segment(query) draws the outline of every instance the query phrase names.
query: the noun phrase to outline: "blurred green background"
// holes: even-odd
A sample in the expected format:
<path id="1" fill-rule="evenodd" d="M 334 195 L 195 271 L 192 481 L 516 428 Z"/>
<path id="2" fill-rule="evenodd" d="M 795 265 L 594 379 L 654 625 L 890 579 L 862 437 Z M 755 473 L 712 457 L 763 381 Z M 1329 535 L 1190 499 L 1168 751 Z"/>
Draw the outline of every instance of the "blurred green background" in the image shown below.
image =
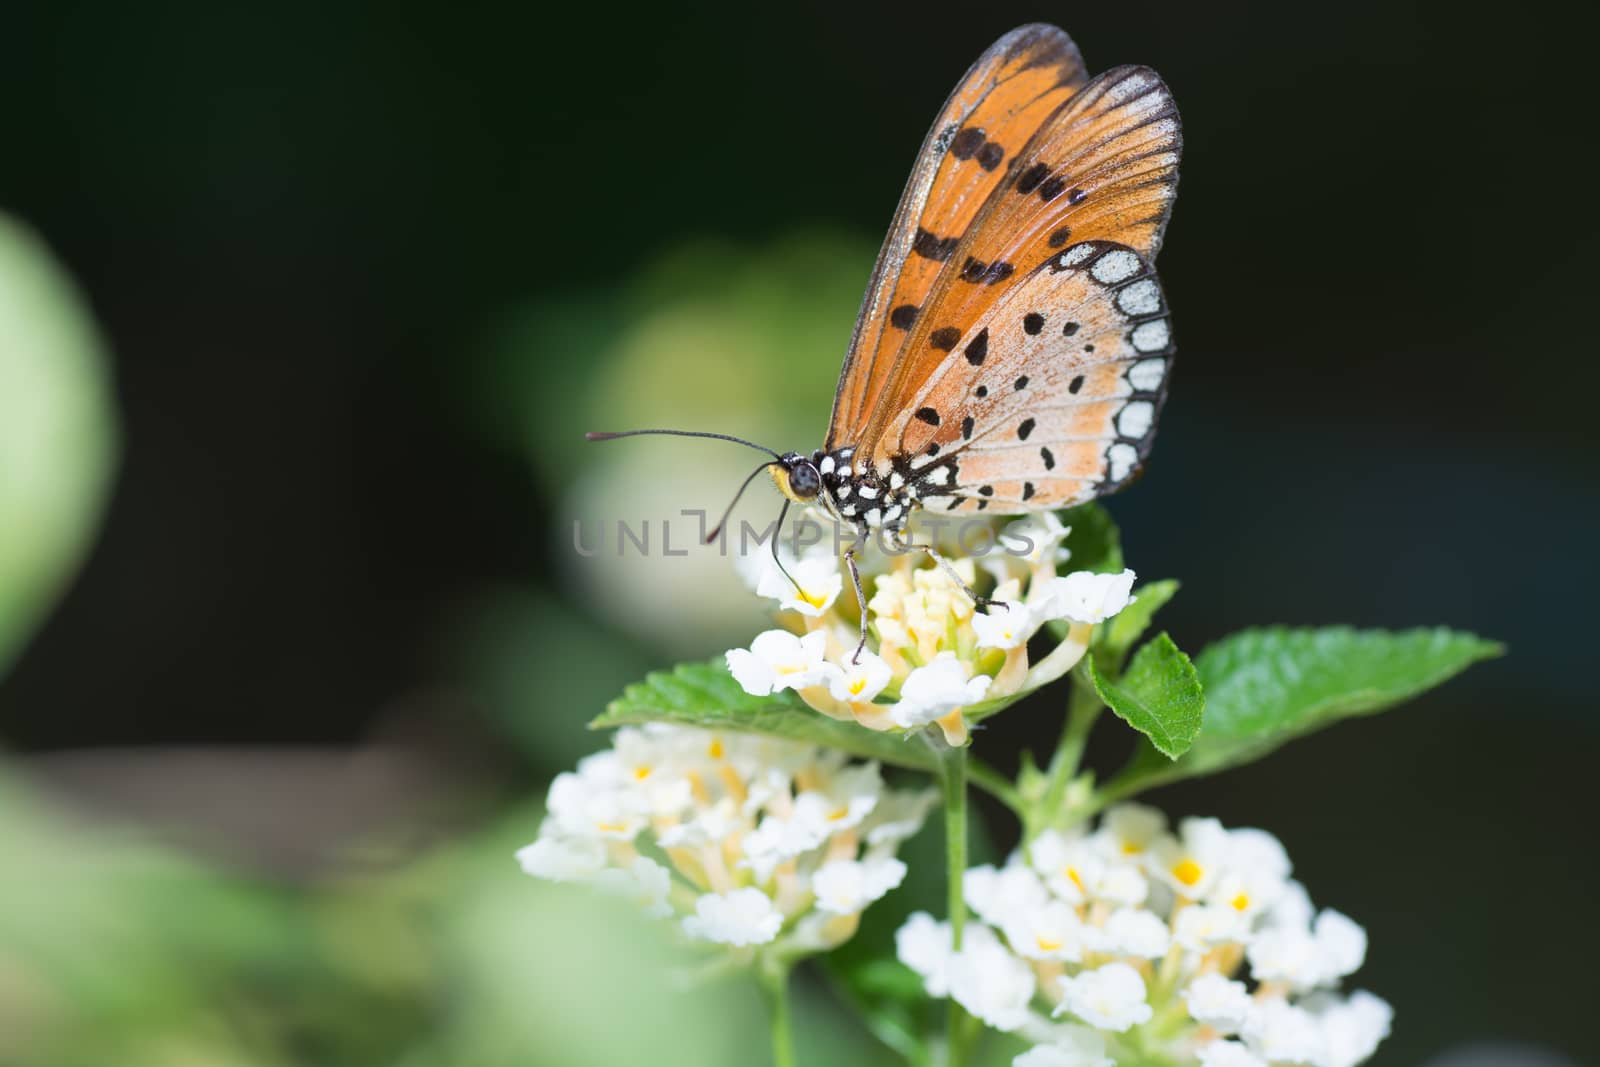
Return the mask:
<path id="1" fill-rule="evenodd" d="M 1165 619 L 1189 649 L 1250 623 L 1452 624 L 1508 641 L 1513 652 L 1402 713 L 1346 726 L 1223 778 L 1165 789 L 1155 803 L 1275 831 L 1317 899 L 1366 923 L 1373 945 L 1361 982 L 1395 1003 L 1399 1021 L 1377 1064 L 1593 1062 L 1594 802 L 1585 777 L 1597 734 L 1585 647 L 1600 522 L 1586 309 L 1595 225 L 1571 146 L 1587 115 L 1580 37 L 1555 4 L 1101 5 L 935 3 L 835 8 L 65 3 L 8 7 L 0 96 L 0 795 L 0 1065 L 752 1063 L 764 1042 L 758 999 L 736 979 L 682 993 L 659 979 L 681 961 L 655 928 L 518 874 L 510 852 L 533 836 L 548 778 L 600 743 L 582 724 L 643 670 L 747 640 L 764 615 L 717 555 L 660 556 L 660 519 L 720 507 L 750 464 L 740 451 L 702 442 L 583 444 L 584 429 L 676 425 L 752 435 L 781 448 L 814 448 L 872 257 L 928 120 L 968 63 L 1006 28 L 1035 18 L 1064 24 L 1094 67 L 1148 62 L 1173 85 L 1187 128 L 1182 195 L 1162 263 L 1182 356 L 1148 477 L 1112 505 L 1139 573 L 1185 581 Z M 888 1062 L 818 981 L 802 986 L 803 1062 Z M 1045 698 L 1001 716 L 979 741 L 997 764 L 1053 739 L 1060 711 Z M 578 556 L 572 523 L 651 518 L 653 559 Z M 1095 760 L 1114 766 L 1128 740 L 1105 727 Z M 764 490 L 745 509 L 764 524 L 776 507 Z"/>

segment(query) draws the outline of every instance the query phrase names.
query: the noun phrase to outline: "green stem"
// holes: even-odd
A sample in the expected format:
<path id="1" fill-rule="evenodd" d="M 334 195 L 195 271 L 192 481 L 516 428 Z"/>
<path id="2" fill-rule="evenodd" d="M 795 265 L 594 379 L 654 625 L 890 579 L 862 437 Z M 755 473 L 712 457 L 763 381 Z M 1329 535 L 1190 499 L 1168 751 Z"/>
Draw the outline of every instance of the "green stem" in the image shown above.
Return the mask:
<path id="1" fill-rule="evenodd" d="M 974 758 L 969 758 L 967 775 L 971 784 L 985 791 L 1000 801 L 1018 815 L 1022 815 L 1026 809 L 1020 794 L 1012 782 L 997 770 Z"/>
<path id="2" fill-rule="evenodd" d="M 795 1067 L 788 990 L 788 981 L 790 966 L 787 962 L 769 962 L 761 968 L 761 984 L 768 1002 L 771 1034 L 773 1067 Z"/>
<path id="3" fill-rule="evenodd" d="M 962 883 L 967 861 L 967 753 L 965 747 L 947 747 L 940 754 L 945 819 L 947 878 L 947 907 L 953 935 L 953 949 L 960 949 L 966 914 Z"/>
<path id="4" fill-rule="evenodd" d="M 1040 808 L 1036 826 L 1029 829 L 1036 831 L 1054 823 L 1058 819 L 1068 786 L 1079 770 L 1089 735 L 1104 706 L 1092 684 L 1079 669 L 1071 674 L 1072 686 L 1065 726 L 1048 771 L 1048 783 Z"/>
<path id="5" fill-rule="evenodd" d="M 947 879 L 947 909 L 952 932 L 952 950 L 961 949 L 966 915 L 966 905 L 963 889 L 963 877 L 967 862 L 967 783 L 968 761 L 966 747 L 942 746 L 939 752 L 945 822 Z M 946 1067 L 960 1067 L 965 1059 L 964 1011 L 953 998 L 948 1002 Z"/>

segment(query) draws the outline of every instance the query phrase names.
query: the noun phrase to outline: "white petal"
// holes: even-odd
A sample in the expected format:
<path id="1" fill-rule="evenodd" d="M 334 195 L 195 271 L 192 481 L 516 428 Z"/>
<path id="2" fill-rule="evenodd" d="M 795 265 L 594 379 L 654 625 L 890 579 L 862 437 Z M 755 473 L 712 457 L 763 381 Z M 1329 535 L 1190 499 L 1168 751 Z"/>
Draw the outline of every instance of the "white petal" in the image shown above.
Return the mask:
<path id="1" fill-rule="evenodd" d="M 704 894 L 696 901 L 696 914 L 684 918 L 682 925 L 686 934 L 697 939 L 733 945 L 751 945 L 768 943 L 776 937 L 783 924 L 783 916 L 765 893 L 753 888 L 742 888 L 726 894 Z"/>
<path id="2" fill-rule="evenodd" d="M 1080 571 L 1047 582 L 1034 608 L 1042 620 L 1065 618 L 1078 623 L 1098 623 L 1115 615 L 1134 601 L 1131 591 L 1135 576 L 1133 571 L 1126 570 L 1114 575 Z"/>

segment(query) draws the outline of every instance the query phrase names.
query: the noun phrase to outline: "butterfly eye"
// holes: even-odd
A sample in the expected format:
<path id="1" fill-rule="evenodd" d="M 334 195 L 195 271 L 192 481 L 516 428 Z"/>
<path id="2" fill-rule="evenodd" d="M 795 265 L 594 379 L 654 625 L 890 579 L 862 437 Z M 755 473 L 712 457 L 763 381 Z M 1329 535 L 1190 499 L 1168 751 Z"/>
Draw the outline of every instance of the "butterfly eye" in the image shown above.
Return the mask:
<path id="1" fill-rule="evenodd" d="M 795 498 L 805 500 L 815 497 L 821 489 L 821 478 L 816 468 L 809 460 L 798 460 L 789 464 L 787 471 L 789 487 Z"/>

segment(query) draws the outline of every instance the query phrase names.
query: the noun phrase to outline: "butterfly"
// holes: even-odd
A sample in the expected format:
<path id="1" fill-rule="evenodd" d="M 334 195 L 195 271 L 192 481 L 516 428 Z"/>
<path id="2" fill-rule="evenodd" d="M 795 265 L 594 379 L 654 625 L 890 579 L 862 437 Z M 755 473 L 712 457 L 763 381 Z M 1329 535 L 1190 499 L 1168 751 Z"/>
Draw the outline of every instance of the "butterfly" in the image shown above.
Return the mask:
<path id="1" fill-rule="evenodd" d="M 901 530 L 913 511 L 1015 514 L 1071 507 L 1115 491 L 1137 478 L 1149 453 L 1166 393 L 1174 350 L 1166 300 L 1153 266 L 1173 206 L 1182 139 L 1178 113 L 1166 84 L 1148 67 L 1122 65 L 1090 78 L 1072 38 L 1055 26 L 1032 23 L 1004 35 L 978 59 L 945 103 L 922 146 L 869 282 L 843 365 L 824 446 L 810 453 L 773 451 L 725 434 L 650 430 L 588 435 L 595 439 L 659 432 L 734 440 L 772 455 L 751 477 L 769 470 L 787 501 L 818 506 L 861 533 Z M 846 555 L 859 599 L 864 601 L 851 547 Z M 902 543 L 926 551 L 944 566 L 935 548 Z"/>

